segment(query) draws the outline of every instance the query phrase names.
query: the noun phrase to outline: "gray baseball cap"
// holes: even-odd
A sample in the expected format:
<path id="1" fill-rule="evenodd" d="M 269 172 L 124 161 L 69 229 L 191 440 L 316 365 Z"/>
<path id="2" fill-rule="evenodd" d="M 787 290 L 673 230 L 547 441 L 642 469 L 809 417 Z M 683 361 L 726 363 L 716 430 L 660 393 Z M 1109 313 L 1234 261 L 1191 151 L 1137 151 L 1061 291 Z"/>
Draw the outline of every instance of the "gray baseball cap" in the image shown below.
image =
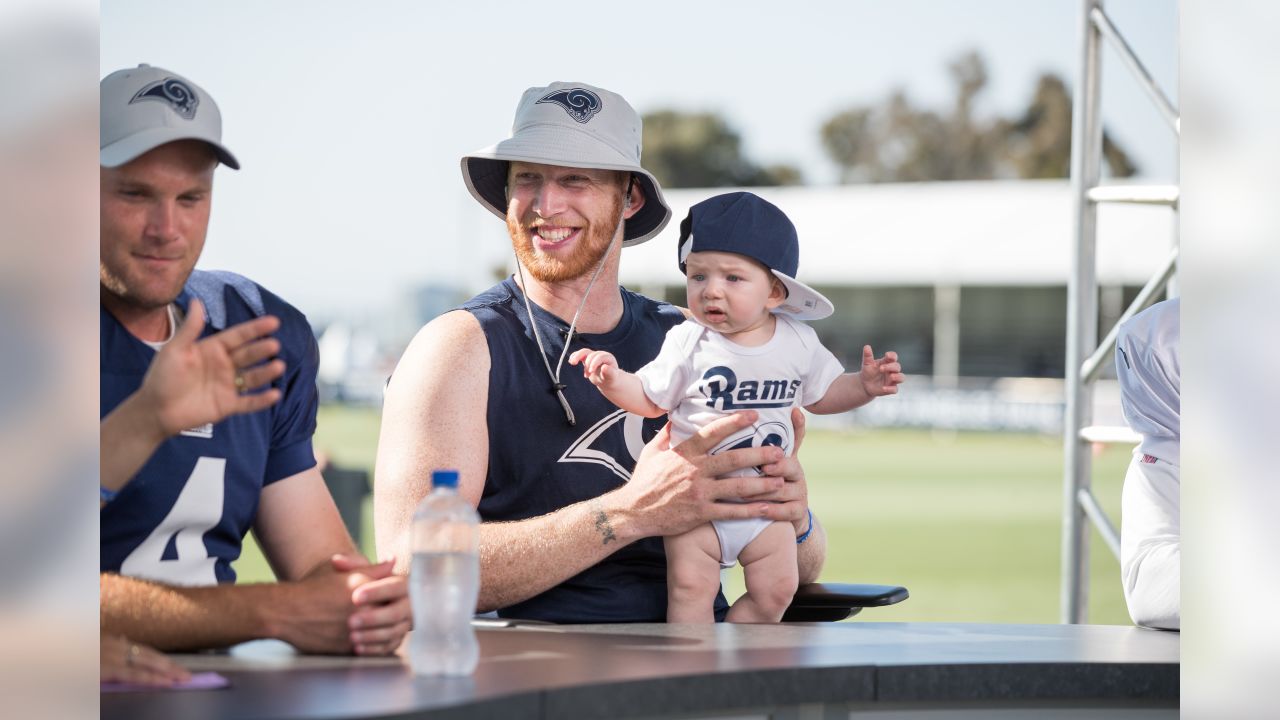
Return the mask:
<path id="1" fill-rule="evenodd" d="M 104 167 L 118 167 L 161 145 L 175 141 L 189 139 L 204 141 L 212 146 L 220 162 L 235 170 L 240 168 L 238 161 L 221 142 L 221 115 L 215 102 L 202 88 L 179 74 L 141 63 L 137 68 L 119 70 L 108 75 L 100 82 L 100 165 Z"/>
<path id="2" fill-rule="evenodd" d="M 664 198 L 656 178 L 641 167 L 642 120 L 625 99 L 613 92 L 582 83 L 555 82 L 548 86 L 530 88 L 523 95 L 517 107 L 510 137 L 496 144 L 464 156 L 460 163 L 467 189 L 484 206 L 500 218 L 506 218 L 506 191 L 508 162 L 515 161 L 589 169 L 617 170 L 632 173 L 643 189 L 646 202 L 624 225 L 623 247 L 638 245 L 656 236 L 670 220 L 672 213 Z"/>

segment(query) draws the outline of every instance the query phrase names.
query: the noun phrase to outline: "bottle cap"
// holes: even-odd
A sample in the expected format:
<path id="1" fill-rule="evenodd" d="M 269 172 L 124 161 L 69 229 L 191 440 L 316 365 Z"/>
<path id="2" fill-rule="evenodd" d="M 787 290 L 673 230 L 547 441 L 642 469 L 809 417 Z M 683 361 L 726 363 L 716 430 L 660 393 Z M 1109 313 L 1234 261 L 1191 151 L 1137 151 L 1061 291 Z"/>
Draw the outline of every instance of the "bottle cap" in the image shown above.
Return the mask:
<path id="1" fill-rule="evenodd" d="M 458 485 L 459 475 L 458 470 L 448 469 L 433 471 L 431 480 L 433 488 L 449 488 L 456 489 Z"/>

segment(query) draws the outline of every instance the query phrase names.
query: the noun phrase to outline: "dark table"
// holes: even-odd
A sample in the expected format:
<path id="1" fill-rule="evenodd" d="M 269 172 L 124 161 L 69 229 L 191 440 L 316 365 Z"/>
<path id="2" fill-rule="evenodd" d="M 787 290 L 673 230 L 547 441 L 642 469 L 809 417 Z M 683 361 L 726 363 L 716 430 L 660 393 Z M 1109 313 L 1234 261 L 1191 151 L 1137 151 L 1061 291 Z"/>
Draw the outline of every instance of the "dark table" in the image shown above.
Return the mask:
<path id="1" fill-rule="evenodd" d="M 270 641 L 244 644 L 223 655 L 176 655 L 189 669 L 219 671 L 232 681 L 229 689 L 202 691 L 161 691 L 102 696 L 101 718 L 159 719 L 250 718 L 563 718 L 688 717 L 733 712 L 788 718 L 843 718 L 870 712 L 875 718 L 1010 717 L 1176 717 L 1179 692 L 1179 635 L 1130 627 L 1106 626 L 897 623 L 849 622 L 824 624 L 687 626 L 662 624 L 518 627 L 480 630 L 481 662 L 473 677 L 450 679 L 415 677 L 401 658 L 372 659 L 299 656 L 286 644 Z"/>

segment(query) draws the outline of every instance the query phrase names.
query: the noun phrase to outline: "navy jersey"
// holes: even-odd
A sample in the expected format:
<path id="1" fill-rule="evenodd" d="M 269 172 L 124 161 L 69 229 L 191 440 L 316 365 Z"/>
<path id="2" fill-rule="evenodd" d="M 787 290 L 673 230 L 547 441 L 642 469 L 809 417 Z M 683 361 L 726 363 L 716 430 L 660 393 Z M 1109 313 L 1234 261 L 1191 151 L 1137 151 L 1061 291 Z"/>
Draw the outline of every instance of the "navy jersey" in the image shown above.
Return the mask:
<path id="1" fill-rule="evenodd" d="M 275 334 L 281 345 L 279 356 L 286 364 L 285 374 L 271 384 L 282 390 L 283 400 L 270 408 L 254 413 L 233 416 L 215 424 L 189 429 L 165 441 L 117 497 L 100 511 L 100 570 L 181 585 L 203 585 L 236 581 L 231 563 L 239 557 L 242 541 L 256 515 L 262 487 L 315 466 L 311 440 L 316 425 L 318 348 L 308 322 L 299 311 L 251 281 L 234 274 L 195 271 L 176 302 L 186 312 L 191 296 L 199 297 L 206 309 L 207 320 L 202 337 L 265 314 L 276 315 L 282 322 Z M 104 307 L 100 311 L 100 417 L 104 417 L 138 388 L 156 351 L 130 334 Z"/>
<path id="2" fill-rule="evenodd" d="M 566 365 L 561 372 L 564 393 L 576 415 L 576 426 L 569 426 L 551 383 L 529 324 L 522 292 L 510 278 L 462 305 L 478 319 L 485 334 L 491 362 L 487 414 L 489 441 L 488 472 L 478 510 L 483 521 L 514 521 L 540 516 L 614 490 L 626 482 L 643 446 L 665 424 L 665 418 L 648 420 L 618 409 L 584 378 L 580 367 Z M 666 564 L 662 538 L 653 536 L 619 549 L 605 560 L 541 594 L 498 611 L 499 616 L 566 623 L 663 622 L 666 617 Z M 583 347 L 613 352 L 622 368 L 634 372 L 657 355 L 667 331 L 686 319 L 678 309 L 622 289 L 623 315 L 616 328 L 604 334 L 574 336 L 570 352 Z M 565 322 L 535 305 L 532 312 L 552 367 L 563 349 L 568 327 Z M 720 594 L 716 602 L 716 617 L 722 620 L 728 605 Z"/>

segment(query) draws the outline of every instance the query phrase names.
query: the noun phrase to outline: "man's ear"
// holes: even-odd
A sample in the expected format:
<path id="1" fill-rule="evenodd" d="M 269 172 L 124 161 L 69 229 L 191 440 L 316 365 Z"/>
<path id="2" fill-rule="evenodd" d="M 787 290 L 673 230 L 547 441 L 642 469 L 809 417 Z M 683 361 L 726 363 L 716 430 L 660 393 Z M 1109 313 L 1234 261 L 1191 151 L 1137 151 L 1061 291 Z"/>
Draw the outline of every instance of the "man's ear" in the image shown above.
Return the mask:
<path id="1" fill-rule="evenodd" d="M 630 186 L 629 195 L 629 204 L 624 199 L 624 211 L 623 215 L 624 219 L 629 219 L 635 215 L 646 203 L 646 198 L 641 183 L 633 181 L 628 182 Z"/>
<path id="2" fill-rule="evenodd" d="M 766 308 L 772 310 L 778 307 L 784 302 L 788 295 L 786 288 L 781 281 L 770 272 L 771 285 L 769 295 L 766 301 Z"/>

